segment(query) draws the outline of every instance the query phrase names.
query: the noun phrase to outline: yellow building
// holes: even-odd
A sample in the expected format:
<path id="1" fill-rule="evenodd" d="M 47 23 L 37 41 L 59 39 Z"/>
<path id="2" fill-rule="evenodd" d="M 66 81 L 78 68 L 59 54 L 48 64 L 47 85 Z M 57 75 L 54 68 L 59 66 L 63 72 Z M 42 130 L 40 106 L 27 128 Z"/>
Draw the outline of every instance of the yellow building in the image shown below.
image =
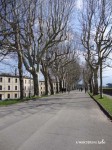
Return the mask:
<path id="1" fill-rule="evenodd" d="M 20 89 L 19 80 L 19 76 L 15 76 L 7 74 L 1 74 L 0 77 L 0 100 L 9 99 L 15 99 L 20 97 Z M 24 83 L 24 91 L 25 97 L 28 97 L 33 95 L 34 94 L 33 87 L 33 79 L 32 79 L 28 77 L 24 77 L 23 79 Z M 44 95 L 45 93 L 45 82 L 43 81 L 39 81 L 39 95 Z M 53 83 L 54 92 L 56 93 L 56 83 Z M 50 93 L 50 85 L 49 87 L 49 95 Z"/>

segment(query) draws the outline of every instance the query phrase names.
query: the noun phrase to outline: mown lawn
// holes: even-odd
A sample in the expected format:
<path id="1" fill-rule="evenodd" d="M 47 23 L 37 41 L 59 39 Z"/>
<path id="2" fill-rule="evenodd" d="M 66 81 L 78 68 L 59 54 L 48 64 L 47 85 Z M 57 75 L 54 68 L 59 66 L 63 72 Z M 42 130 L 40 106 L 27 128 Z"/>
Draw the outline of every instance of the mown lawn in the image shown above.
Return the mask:
<path id="1" fill-rule="evenodd" d="M 103 96 L 103 100 L 102 98 L 101 100 L 99 95 L 93 96 L 91 93 L 90 95 L 94 97 L 96 101 L 98 101 L 103 107 L 103 108 L 107 110 L 112 117 L 112 99 L 108 98 L 107 96 Z"/>
<path id="2" fill-rule="evenodd" d="M 27 101 L 40 98 L 41 97 L 36 96 L 35 97 L 31 97 L 30 99 L 29 97 L 22 99 L 24 100 L 18 99 L 13 99 L 1 100 L 0 102 L 0 106 L 6 106 L 18 103 Z"/>

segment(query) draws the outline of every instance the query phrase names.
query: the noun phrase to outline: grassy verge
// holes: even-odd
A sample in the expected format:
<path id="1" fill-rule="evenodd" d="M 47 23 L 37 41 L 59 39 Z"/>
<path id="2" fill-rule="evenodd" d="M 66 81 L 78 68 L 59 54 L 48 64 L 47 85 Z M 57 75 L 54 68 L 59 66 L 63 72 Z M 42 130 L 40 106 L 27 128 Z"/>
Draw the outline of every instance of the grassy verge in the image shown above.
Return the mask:
<path id="1" fill-rule="evenodd" d="M 34 96 L 36 97 L 29 97 L 31 98 L 27 97 L 22 100 L 20 99 L 9 99 L 1 101 L 0 102 L 0 106 L 6 106 L 18 103 L 27 101 L 40 98 L 39 96 Z M 44 96 L 43 95 L 43 97 L 44 97 Z"/>
<path id="2" fill-rule="evenodd" d="M 108 98 L 107 96 L 103 96 L 103 99 L 100 99 L 100 96 L 98 95 L 93 96 L 91 93 L 89 93 L 97 102 L 101 104 L 106 111 L 112 116 L 112 99 Z"/>
<path id="3" fill-rule="evenodd" d="M 24 98 L 23 100 L 19 99 L 11 99 L 1 100 L 0 103 L 0 108 L 2 106 L 6 106 L 19 103 L 24 102 L 31 100 L 35 100 L 41 98 L 48 97 L 50 95 L 41 95 L 43 96 L 38 97 L 40 96 L 34 96 L 36 97 L 33 96 L 29 98 L 29 97 Z M 59 92 L 58 94 L 60 94 Z"/>

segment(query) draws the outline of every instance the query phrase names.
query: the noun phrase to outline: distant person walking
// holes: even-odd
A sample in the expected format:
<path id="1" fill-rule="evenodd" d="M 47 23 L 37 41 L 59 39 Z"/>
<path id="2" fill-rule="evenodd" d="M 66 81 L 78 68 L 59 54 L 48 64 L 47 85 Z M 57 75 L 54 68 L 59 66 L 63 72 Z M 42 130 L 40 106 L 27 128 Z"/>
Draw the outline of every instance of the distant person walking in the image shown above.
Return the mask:
<path id="1" fill-rule="evenodd" d="M 70 92 L 70 88 L 68 88 L 68 95 Z"/>
<path id="2" fill-rule="evenodd" d="M 81 91 L 82 93 L 83 89 L 81 86 Z"/>
<path id="3" fill-rule="evenodd" d="M 70 92 L 70 87 L 69 85 L 67 89 L 69 95 Z"/>
<path id="4" fill-rule="evenodd" d="M 87 88 L 85 86 L 85 94 L 87 92 Z"/>

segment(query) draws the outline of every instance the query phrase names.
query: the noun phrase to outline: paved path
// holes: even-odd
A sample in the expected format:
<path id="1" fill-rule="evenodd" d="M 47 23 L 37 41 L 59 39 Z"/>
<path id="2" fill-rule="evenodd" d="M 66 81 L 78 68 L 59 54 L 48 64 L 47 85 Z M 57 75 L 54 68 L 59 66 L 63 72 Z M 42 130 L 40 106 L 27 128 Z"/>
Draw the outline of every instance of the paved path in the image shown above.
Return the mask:
<path id="1" fill-rule="evenodd" d="M 69 94 L 57 95 L 49 97 L 44 98 L 40 100 L 34 101 L 30 101 L 28 102 L 6 107 L 1 107 L 0 110 L 0 150 L 112 150 L 112 123 L 103 113 L 99 108 L 95 102 L 87 94 L 76 91 Z M 103 144 L 98 144 L 98 141 L 102 141 L 103 139 Z M 80 142 L 85 142 L 85 144 L 80 144 Z"/>

